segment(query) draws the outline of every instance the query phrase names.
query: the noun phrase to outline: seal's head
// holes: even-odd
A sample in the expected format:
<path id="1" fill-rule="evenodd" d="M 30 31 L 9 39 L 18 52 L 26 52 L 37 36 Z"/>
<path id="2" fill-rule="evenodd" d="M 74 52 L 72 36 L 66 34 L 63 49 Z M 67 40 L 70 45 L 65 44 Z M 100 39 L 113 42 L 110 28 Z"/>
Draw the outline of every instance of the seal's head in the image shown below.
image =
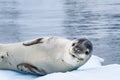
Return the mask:
<path id="1" fill-rule="evenodd" d="M 72 41 L 71 47 L 70 50 L 70 54 L 71 54 L 73 58 L 77 58 L 78 61 L 84 64 L 90 57 L 91 55 L 91 51 L 92 53 L 93 47 L 91 41 L 87 40 L 89 39 L 82 38 L 80 39 L 79 39 Z"/>

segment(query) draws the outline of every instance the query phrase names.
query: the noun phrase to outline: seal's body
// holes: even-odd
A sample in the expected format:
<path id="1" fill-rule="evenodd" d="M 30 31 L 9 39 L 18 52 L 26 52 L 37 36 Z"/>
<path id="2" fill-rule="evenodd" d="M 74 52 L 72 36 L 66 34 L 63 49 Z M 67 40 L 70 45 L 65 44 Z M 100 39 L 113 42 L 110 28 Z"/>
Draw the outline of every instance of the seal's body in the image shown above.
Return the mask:
<path id="1" fill-rule="evenodd" d="M 90 41 L 86 39 L 82 39 L 74 40 L 72 41 L 67 39 L 55 37 L 41 37 L 43 38 L 38 38 L 33 40 L 19 43 L 9 44 L 0 44 L 0 69 L 8 69 L 25 72 L 30 73 L 38 74 L 43 75 L 55 72 L 61 72 L 70 71 L 76 69 L 82 65 L 90 58 L 92 49 L 92 45 Z"/>

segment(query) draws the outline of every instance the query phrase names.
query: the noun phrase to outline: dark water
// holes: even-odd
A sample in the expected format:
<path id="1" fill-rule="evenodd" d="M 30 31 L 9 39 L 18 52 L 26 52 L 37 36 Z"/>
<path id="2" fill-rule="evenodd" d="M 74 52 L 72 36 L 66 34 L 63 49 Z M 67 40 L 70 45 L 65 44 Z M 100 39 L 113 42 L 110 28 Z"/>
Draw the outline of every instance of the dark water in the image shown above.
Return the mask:
<path id="1" fill-rule="evenodd" d="M 93 54 L 94 54 L 101 57 L 105 59 L 105 60 L 104 64 L 119 63 L 120 65 L 120 0 L 0 0 L 0 42 L 3 43 L 13 43 L 31 39 L 42 36 L 59 36 L 71 39 L 84 37 L 89 39 L 93 42 L 94 46 L 94 49 Z"/>

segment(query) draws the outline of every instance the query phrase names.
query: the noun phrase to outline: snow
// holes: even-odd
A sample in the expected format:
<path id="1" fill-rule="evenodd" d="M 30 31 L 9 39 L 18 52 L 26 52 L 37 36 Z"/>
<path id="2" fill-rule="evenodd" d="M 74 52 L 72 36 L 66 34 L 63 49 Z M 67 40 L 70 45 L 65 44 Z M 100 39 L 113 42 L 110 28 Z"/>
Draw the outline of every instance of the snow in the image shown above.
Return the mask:
<path id="1" fill-rule="evenodd" d="M 62 72 L 54 73 L 43 76 L 39 76 L 35 75 L 25 74 L 9 70 L 0 70 L 0 80 L 120 80 L 120 75 L 119 77 L 120 71 L 120 64 L 112 64 L 103 66 L 101 63 L 104 61 L 102 58 L 98 57 L 93 55 L 88 62 L 77 70 L 72 71 L 63 73 Z"/>

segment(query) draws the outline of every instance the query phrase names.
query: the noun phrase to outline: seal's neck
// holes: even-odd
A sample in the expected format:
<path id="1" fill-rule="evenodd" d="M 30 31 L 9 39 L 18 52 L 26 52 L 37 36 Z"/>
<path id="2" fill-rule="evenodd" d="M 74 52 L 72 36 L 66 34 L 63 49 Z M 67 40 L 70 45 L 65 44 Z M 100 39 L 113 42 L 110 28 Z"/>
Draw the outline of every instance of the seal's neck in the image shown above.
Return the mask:
<path id="1" fill-rule="evenodd" d="M 63 56 L 63 60 L 68 64 L 74 67 L 79 67 L 80 66 L 80 62 L 78 62 L 78 59 L 74 58 L 70 53 L 70 45 L 66 46 L 65 50 L 66 50 Z"/>
<path id="2" fill-rule="evenodd" d="M 79 63 L 78 63 L 76 59 L 72 57 L 69 53 L 65 53 L 63 57 L 63 59 L 64 61 L 72 66 L 78 66 Z"/>

